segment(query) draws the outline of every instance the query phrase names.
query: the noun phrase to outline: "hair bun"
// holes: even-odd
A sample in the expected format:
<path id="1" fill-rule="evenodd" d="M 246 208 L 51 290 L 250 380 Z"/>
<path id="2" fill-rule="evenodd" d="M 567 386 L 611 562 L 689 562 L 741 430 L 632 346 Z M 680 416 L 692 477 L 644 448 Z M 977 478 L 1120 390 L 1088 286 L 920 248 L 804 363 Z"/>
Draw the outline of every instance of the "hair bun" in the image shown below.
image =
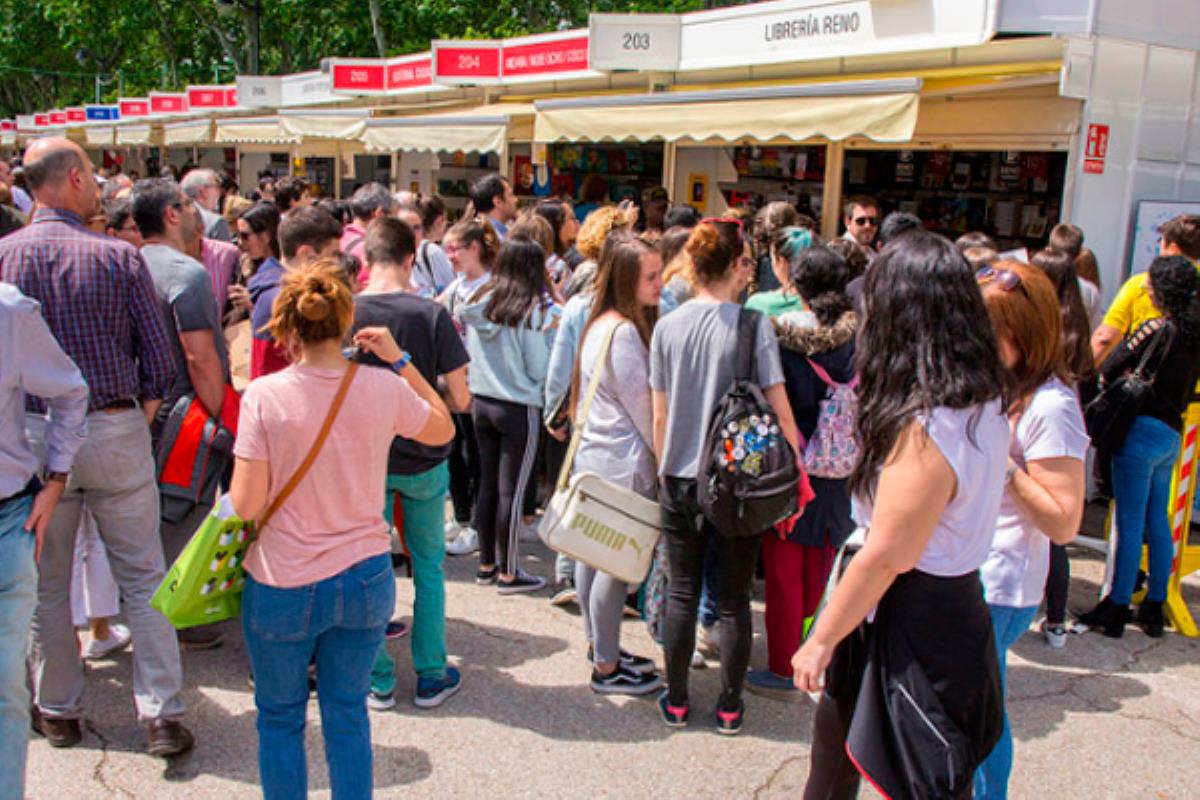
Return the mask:
<path id="1" fill-rule="evenodd" d="M 320 276 L 313 275 L 309 278 L 297 301 L 296 309 L 308 321 L 318 322 L 327 318 L 332 311 L 332 304 L 328 296 L 333 287 L 329 286 Z"/>

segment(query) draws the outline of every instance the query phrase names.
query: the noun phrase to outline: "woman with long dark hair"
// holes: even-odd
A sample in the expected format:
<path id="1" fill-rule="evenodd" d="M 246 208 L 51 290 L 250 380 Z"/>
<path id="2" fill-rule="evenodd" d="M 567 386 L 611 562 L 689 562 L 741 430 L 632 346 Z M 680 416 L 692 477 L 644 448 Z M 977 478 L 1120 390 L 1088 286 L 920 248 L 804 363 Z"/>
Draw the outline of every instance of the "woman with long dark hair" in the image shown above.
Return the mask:
<path id="1" fill-rule="evenodd" d="M 280 259 L 280 250 L 277 234 L 281 218 L 277 205 L 269 202 L 261 202 L 256 204 L 242 214 L 237 221 L 238 246 L 242 253 L 249 258 L 252 266 L 251 273 L 256 272 L 267 259 Z"/>
<path id="2" fill-rule="evenodd" d="M 1077 275 L 1076 262 L 1064 251 L 1047 248 L 1035 254 L 1030 262 L 1045 273 L 1054 286 L 1060 310 L 1062 351 L 1065 373 L 1065 382 L 1080 395 L 1080 390 L 1093 385 L 1096 370 L 1090 343 L 1093 326 L 1083 295 L 1084 287 L 1093 288 Z M 1065 647 L 1069 632 L 1067 625 L 1067 602 L 1070 579 L 1070 561 L 1064 545 L 1052 541 L 1050 545 L 1050 567 L 1045 589 L 1046 601 L 1046 616 L 1041 629 L 1049 645 L 1057 649 Z M 1086 403 L 1088 398 L 1080 396 L 1081 402 Z"/>
<path id="3" fill-rule="evenodd" d="M 1163 317 L 1148 320 L 1113 351 L 1100 369 L 1101 384 L 1109 383 L 1136 367 L 1146 353 L 1152 351 L 1143 375 L 1152 378 L 1149 390 L 1123 443 L 1113 454 L 1112 475 L 1118 542 L 1110 592 L 1093 610 L 1081 616 L 1081 621 L 1113 638 L 1120 638 L 1133 615 L 1129 606 L 1141 558 L 1143 541 L 1148 547 L 1148 591 L 1136 614 L 1136 621 L 1150 637 L 1161 637 L 1165 626 L 1163 611 L 1174 555 L 1170 518 L 1170 487 L 1173 468 L 1179 454 L 1183 415 L 1200 371 L 1200 281 L 1194 264 L 1185 256 L 1160 256 L 1151 263 L 1147 285 L 1151 301 Z"/>
<path id="4" fill-rule="evenodd" d="M 853 382 L 854 341 L 860 323 L 845 288 L 853 276 L 847 262 L 828 246 L 811 246 L 811 232 L 790 226 L 777 232 L 772 248 L 777 260 L 783 260 L 786 291 L 794 296 L 794 308 L 771 316 L 779 342 L 788 398 L 801 436 L 807 441 L 816 433 L 824 402 L 834 389 L 829 383 L 844 385 Z M 765 617 L 769 668 L 751 671 L 746 678 L 750 691 L 775 696 L 796 696 L 790 662 L 815 614 L 838 549 L 853 530 L 846 478 L 808 476 L 814 495 L 793 527 L 767 531 L 762 540 L 766 593 Z"/>
<path id="5" fill-rule="evenodd" d="M 661 286 L 661 260 L 654 248 L 626 232 L 612 234 L 602 249 L 591 314 L 582 334 L 572 382 L 571 416 L 582 431 L 572 470 L 591 473 L 652 499 L 656 491 L 649 378 L 649 348 Z M 598 693 L 642 695 L 659 688 L 661 681 L 651 660 L 620 650 L 620 626 L 629 585 L 582 562 L 575 562 L 574 578 L 592 665 L 591 688 Z M 585 420 L 581 417 L 580 398 L 586 396 L 599 371 L 601 378 Z M 601 363 L 604 341 L 612 338 L 606 358 Z"/>
<path id="6" fill-rule="evenodd" d="M 518 542 L 521 525 L 521 501 L 532 473 L 538 447 L 544 387 L 550 350 L 561 309 L 553 302 L 547 280 L 544 250 L 534 242 L 515 238 L 501 245 L 489 280 L 472 303 L 461 309 L 459 316 L 467 328 L 468 351 L 470 355 L 469 384 L 474 400 L 473 414 L 481 464 L 481 474 L 475 518 L 480 544 L 480 567 L 475 581 L 482 585 L 496 583 L 500 594 L 537 591 L 546 581 L 519 568 Z"/>
<path id="7" fill-rule="evenodd" d="M 864 323 L 857 342 L 860 459 L 849 481 L 857 521 L 867 529 L 864 546 L 854 555 L 807 640 L 792 659 L 796 684 L 804 692 L 824 690 L 815 714 L 811 771 L 805 791 L 806 798 L 851 797 L 857 790 L 860 770 L 888 796 L 970 796 L 973 772 L 999 738 L 1002 726 L 1001 691 L 991 622 L 978 571 L 988 554 L 1001 499 L 1010 432 L 1004 412 L 1004 378 L 997 345 L 972 269 L 948 240 L 920 230 L 895 240 L 876 257 L 864 282 Z M 935 749 L 938 742 L 951 743 L 946 752 Z"/>
<path id="8" fill-rule="evenodd" d="M 651 344 L 650 382 L 652 393 L 655 450 L 659 455 L 660 495 L 669 569 L 669 593 L 664 632 L 668 688 L 659 698 L 660 713 L 670 727 L 683 727 L 689 720 L 688 672 L 695 647 L 697 615 L 705 554 L 711 540 L 716 540 L 722 692 L 715 711 L 717 731 L 730 736 L 740 732 L 745 712 L 741 696 L 751 648 L 752 626 L 749 603 L 759 543 L 758 538 L 730 538 L 702 516 L 696 494 L 706 426 L 717 404 L 733 385 L 737 360 L 741 306 L 736 302 L 752 276 L 754 264 L 740 223 L 730 220 L 706 220 L 694 228 L 686 245 L 696 285 L 696 295 L 656 326 Z M 754 374 L 790 446 L 797 448 L 797 435 L 786 393 L 775 335 L 767 317 L 759 316 L 755 325 Z"/>
<path id="9" fill-rule="evenodd" d="M 990 552 L 980 571 L 993 624 L 1002 683 L 1004 682 L 1008 649 L 1029 629 L 1041 603 L 1051 565 L 1050 544 L 1062 547 L 1075 538 L 1082 517 L 1085 488 L 1085 460 L 1089 441 L 1064 350 L 1060 305 L 1053 283 L 1036 267 L 1012 261 L 1000 261 L 976 273 L 1009 377 L 1011 440 L 1004 492 Z M 1002 738 L 976 772 L 974 797 L 978 800 L 1006 799 L 1013 758 L 1011 735 L 1006 715 Z M 1087 350 L 1087 335 L 1076 341 Z"/>

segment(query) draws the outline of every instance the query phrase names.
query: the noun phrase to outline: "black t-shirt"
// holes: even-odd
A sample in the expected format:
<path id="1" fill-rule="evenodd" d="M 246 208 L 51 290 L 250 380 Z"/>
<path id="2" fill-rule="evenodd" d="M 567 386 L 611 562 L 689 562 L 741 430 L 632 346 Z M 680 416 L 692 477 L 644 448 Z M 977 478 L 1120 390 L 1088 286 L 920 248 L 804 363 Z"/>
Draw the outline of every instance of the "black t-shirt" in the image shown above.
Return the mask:
<path id="1" fill-rule="evenodd" d="M 430 384 L 436 386 L 437 377 L 454 371 L 467 364 L 469 357 L 450 316 L 443 306 L 431 300 L 403 292 L 358 295 L 356 299 L 353 332 L 365 327 L 383 326 L 388 328 L 402 349 L 411 354 L 414 366 Z M 452 443 L 434 448 L 398 436 L 390 448 L 388 474 L 412 475 L 430 470 L 446 459 L 451 451 Z M 386 364 L 372 354 L 362 352 L 356 359 L 360 363 L 387 368 Z M 369 413 L 369 409 L 359 409 L 358 413 Z"/>

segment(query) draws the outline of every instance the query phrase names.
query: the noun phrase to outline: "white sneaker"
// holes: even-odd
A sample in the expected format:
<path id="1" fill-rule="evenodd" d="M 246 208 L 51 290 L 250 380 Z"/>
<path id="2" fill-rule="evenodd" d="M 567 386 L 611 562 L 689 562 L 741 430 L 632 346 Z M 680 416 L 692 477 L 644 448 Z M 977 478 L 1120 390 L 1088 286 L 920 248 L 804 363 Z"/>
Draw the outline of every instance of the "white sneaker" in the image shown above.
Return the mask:
<path id="1" fill-rule="evenodd" d="M 127 626 L 117 623 L 110 623 L 109 628 L 109 637 L 103 640 L 90 639 L 82 649 L 81 657 L 88 660 L 101 659 L 128 646 L 131 641 L 131 632 Z"/>
<path id="2" fill-rule="evenodd" d="M 708 657 L 714 658 L 719 657 L 720 650 L 719 637 L 719 623 L 715 623 L 710 627 L 706 627 L 698 624 L 697 649 L 701 651 Z"/>
<path id="3" fill-rule="evenodd" d="M 446 544 L 446 551 L 447 555 L 456 556 L 463 556 L 473 554 L 479 550 L 479 545 L 478 534 L 472 527 L 464 527 L 455 539 Z"/>
<path id="4" fill-rule="evenodd" d="M 1051 625 L 1044 620 L 1041 627 L 1041 631 L 1047 642 L 1054 649 L 1061 649 L 1066 646 L 1069 630 L 1065 624 L 1059 624 Z"/>
<path id="5" fill-rule="evenodd" d="M 457 538 L 463 529 L 464 530 L 467 526 L 462 525 L 454 520 L 452 520 L 444 524 L 444 536 L 446 540 L 451 541 Z"/>
<path id="6" fill-rule="evenodd" d="M 703 669 L 707 667 L 707 662 L 703 654 L 698 650 L 694 650 L 691 659 L 691 669 Z"/>

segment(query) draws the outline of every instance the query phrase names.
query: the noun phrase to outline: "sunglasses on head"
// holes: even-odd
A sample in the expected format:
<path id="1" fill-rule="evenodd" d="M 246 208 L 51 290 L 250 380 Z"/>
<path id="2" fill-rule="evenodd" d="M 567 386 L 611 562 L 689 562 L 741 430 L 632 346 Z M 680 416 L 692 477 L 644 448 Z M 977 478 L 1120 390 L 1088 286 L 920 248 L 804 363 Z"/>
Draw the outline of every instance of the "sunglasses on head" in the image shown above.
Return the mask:
<path id="1" fill-rule="evenodd" d="M 977 283 L 982 286 L 990 283 L 994 284 L 1004 292 L 1010 292 L 1022 286 L 1022 281 L 1020 275 L 1014 271 L 1006 269 L 998 270 L 991 266 L 984 266 L 976 272 Z"/>

